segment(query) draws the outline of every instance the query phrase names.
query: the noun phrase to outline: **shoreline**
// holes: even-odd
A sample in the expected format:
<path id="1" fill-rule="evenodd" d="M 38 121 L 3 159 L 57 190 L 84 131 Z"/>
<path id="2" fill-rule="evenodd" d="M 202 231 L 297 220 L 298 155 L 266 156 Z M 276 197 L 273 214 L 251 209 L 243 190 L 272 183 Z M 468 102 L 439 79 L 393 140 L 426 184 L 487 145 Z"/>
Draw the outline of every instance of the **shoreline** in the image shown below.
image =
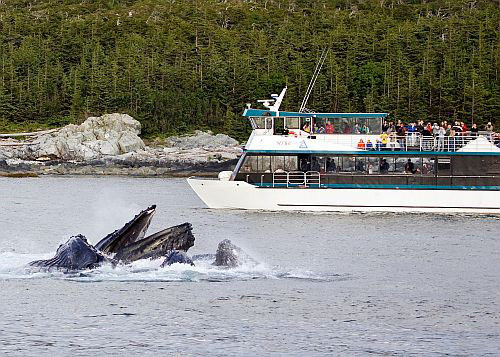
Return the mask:
<path id="1" fill-rule="evenodd" d="M 215 177 L 221 171 L 233 170 L 242 151 L 238 141 L 224 134 L 215 135 L 211 132 L 196 131 L 191 135 L 172 137 L 146 145 L 140 137 L 141 123 L 126 114 L 105 114 L 100 117 L 90 117 L 80 125 L 68 125 L 62 128 L 38 132 L 26 132 L 14 134 L 4 134 L 5 139 L 0 140 L 0 177 L 31 177 L 45 175 L 120 175 L 144 177 L 188 177 L 193 175 Z M 22 137 L 19 141 L 11 137 Z"/>
<path id="2" fill-rule="evenodd" d="M 0 160 L 0 177 L 13 178 L 31 177 L 48 176 L 63 176 L 67 175 L 80 176 L 117 176 L 140 177 L 175 177 L 186 178 L 191 176 L 208 177 L 216 177 L 220 171 L 228 171 L 233 169 L 237 159 L 218 162 L 161 162 L 154 165 L 148 162 L 142 162 L 138 161 L 130 162 L 112 162 L 100 160 L 97 162 L 76 162 L 56 160 L 52 161 L 40 162 L 17 160 L 14 162 L 6 160 Z"/>

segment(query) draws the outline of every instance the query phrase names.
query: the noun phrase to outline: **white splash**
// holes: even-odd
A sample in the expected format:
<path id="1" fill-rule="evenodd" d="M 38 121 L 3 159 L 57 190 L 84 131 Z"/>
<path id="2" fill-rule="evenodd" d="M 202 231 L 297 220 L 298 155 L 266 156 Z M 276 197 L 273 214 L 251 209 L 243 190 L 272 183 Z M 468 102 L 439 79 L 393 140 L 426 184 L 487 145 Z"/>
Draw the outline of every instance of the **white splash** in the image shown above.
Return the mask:
<path id="1" fill-rule="evenodd" d="M 140 260 L 126 265 L 120 264 L 116 266 L 105 264 L 95 269 L 69 273 L 55 271 L 45 272 L 34 272 L 27 268 L 27 264 L 34 260 L 51 258 L 51 254 L 40 255 L 28 254 L 21 254 L 10 252 L 0 253 L 0 280 L 35 279 L 56 279 L 87 282 L 103 282 L 108 281 L 131 282 L 200 282 L 204 281 L 215 282 L 243 281 L 257 279 L 301 279 L 317 281 L 331 281 L 332 276 L 326 276 L 309 271 L 301 270 L 284 270 L 277 266 L 271 267 L 262 263 L 249 263 L 233 268 L 216 267 L 212 265 L 211 261 L 203 260 L 196 261 L 196 267 L 184 264 L 175 264 L 161 268 L 162 259 L 152 260 Z"/>

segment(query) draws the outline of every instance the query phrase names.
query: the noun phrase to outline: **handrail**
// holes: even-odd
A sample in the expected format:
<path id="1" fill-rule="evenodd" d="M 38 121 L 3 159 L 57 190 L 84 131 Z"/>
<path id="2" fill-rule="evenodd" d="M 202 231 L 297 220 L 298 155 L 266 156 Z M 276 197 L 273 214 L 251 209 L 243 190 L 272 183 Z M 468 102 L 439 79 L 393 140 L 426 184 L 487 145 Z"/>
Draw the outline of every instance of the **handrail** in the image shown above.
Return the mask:
<path id="1" fill-rule="evenodd" d="M 497 145 L 500 138 L 497 134 L 492 133 L 468 135 L 463 135 L 469 133 L 458 133 L 454 136 L 424 135 L 418 132 L 408 133 L 399 137 L 395 132 L 388 134 L 337 134 L 314 134 L 300 135 L 298 138 L 296 133 L 283 137 L 289 137 L 293 140 L 303 140 L 303 138 L 349 147 L 355 149 L 369 151 L 410 151 L 437 152 L 441 151 L 454 152 L 459 150 L 468 143 L 481 137 L 487 139 L 489 143 L 484 145 L 484 149 L 489 149 L 491 144 Z M 481 150 L 481 145 L 477 148 Z"/>
<path id="2" fill-rule="evenodd" d="M 296 186 L 300 186 L 309 187 L 312 185 L 318 185 L 319 188 L 321 184 L 321 176 L 320 172 L 316 171 L 306 171 L 308 172 L 296 171 L 288 172 L 287 170 L 282 172 L 274 172 L 272 176 L 272 187 L 286 185 L 287 189 L 291 185 Z M 261 181 L 263 179 L 262 174 Z"/>
<path id="3" fill-rule="evenodd" d="M 290 172 L 285 171 L 281 172 L 274 172 L 272 175 L 272 188 L 281 187 L 324 188 L 328 186 L 327 184 L 322 184 L 322 178 L 328 182 L 328 177 L 349 177 L 347 176 L 356 177 L 356 175 L 351 175 L 347 173 L 336 173 L 334 174 L 322 173 L 315 171 L 309 171 L 305 172 L 299 171 Z M 393 174 L 383 174 L 361 175 L 358 177 L 385 177 L 409 179 L 413 177 L 423 179 L 458 179 L 462 178 L 487 179 L 493 179 L 500 178 L 500 175 L 441 175 L 437 176 L 433 175 L 407 174 L 398 172 Z M 262 174 L 260 187 L 266 187 L 262 181 Z"/>

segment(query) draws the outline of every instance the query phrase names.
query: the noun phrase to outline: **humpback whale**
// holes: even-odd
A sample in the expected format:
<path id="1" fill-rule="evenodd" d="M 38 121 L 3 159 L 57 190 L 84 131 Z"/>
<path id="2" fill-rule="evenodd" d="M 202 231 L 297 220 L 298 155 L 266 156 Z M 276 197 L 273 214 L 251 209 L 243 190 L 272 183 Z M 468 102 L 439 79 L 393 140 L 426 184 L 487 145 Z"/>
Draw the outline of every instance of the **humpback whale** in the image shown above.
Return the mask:
<path id="1" fill-rule="evenodd" d="M 120 264 L 127 264 L 142 259 L 156 259 L 166 257 L 160 267 L 169 266 L 176 263 L 194 265 L 194 261 L 204 260 L 208 262 L 213 261 L 212 265 L 220 267 L 234 268 L 240 266 L 246 262 L 256 262 L 247 253 L 227 239 L 219 243 L 215 254 L 208 254 L 198 255 L 191 258 L 186 253 L 194 244 L 195 238 L 192 232 L 192 227 L 190 223 L 185 223 L 167 228 L 148 236 L 146 234 L 156 210 L 156 206 L 152 205 L 138 214 L 121 228 L 107 235 L 94 246 L 90 244 L 85 236 L 81 235 L 71 236 L 68 241 L 58 247 L 54 257 L 49 259 L 33 261 L 27 266 L 41 270 L 49 270 L 72 271 L 96 268 L 103 263 Z"/>
<path id="2" fill-rule="evenodd" d="M 215 260 L 213 265 L 218 266 L 222 266 L 232 268 L 237 267 L 241 265 L 245 262 L 255 262 L 250 256 L 239 247 L 233 244 L 229 239 L 225 239 L 219 243 L 215 256 Z"/>
<path id="3" fill-rule="evenodd" d="M 186 251 L 194 245 L 195 238 L 192 232 L 192 227 L 190 223 L 186 223 L 165 229 L 146 237 L 145 236 L 155 212 L 157 206 L 153 205 L 142 211 L 121 228 L 109 234 L 93 247 L 83 235 L 72 236 L 66 243 L 59 246 L 54 257 L 50 259 L 33 261 L 27 265 L 44 270 L 60 270 L 69 271 L 95 268 L 105 262 L 120 263 L 129 263 L 141 259 L 149 258 L 153 259 L 168 255 L 172 250 Z"/>
<path id="4" fill-rule="evenodd" d="M 184 264 L 188 264 L 192 266 L 194 266 L 193 260 L 186 254 L 186 252 L 175 250 L 173 250 L 167 254 L 166 258 L 160 267 L 170 266 L 171 265 L 175 263 Z"/>
<path id="5" fill-rule="evenodd" d="M 55 257 L 47 260 L 39 260 L 29 263 L 30 266 L 49 270 L 52 269 L 66 270 L 71 271 L 76 270 L 91 269 L 108 260 L 106 257 L 89 244 L 86 238 L 82 235 L 77 235 L 69 238 L 67 242 L 58 247 Z"/>

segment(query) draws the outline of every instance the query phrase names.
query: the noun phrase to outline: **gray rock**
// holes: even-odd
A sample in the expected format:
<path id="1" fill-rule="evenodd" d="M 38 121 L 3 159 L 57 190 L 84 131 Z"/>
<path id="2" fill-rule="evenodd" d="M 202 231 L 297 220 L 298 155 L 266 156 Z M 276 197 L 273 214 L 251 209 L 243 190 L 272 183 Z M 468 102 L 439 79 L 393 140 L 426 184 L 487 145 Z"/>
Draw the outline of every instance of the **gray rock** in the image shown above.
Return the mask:
<path id="1" fill-rule="evenodd" d="M 139 137 L 141 126 L 139 122 L 128 115 L 115 113 L 116 114 L 106 114 L 100 117 L 89 117 L 85 122 L 80 125 L 71 124 L 66 126 L 54 133 L 42 135 L 33 140 L 32 145 L 25 147 L 20 154 L 19 157 L 23 159 L 37 159 L 41 157 L 48 157 L 53 159 L 76 160 L 82 161 L 95 159 L 107 156 L 113 156 L 146 148 L 143 142 Z"/>
<path id="2" fill-rule="evenodd" d="M 228 147 L 235 147 L 239 145 L 238 141 L 224 134 L 220 134 L 214 135 L 210 132 L 195 131 L 195 135 L 185 136 L 175 136 L 167 138 L 165 142 L 165 146 L 170 147 L 174 147 L 182 149 L 209 148 Z"/>

